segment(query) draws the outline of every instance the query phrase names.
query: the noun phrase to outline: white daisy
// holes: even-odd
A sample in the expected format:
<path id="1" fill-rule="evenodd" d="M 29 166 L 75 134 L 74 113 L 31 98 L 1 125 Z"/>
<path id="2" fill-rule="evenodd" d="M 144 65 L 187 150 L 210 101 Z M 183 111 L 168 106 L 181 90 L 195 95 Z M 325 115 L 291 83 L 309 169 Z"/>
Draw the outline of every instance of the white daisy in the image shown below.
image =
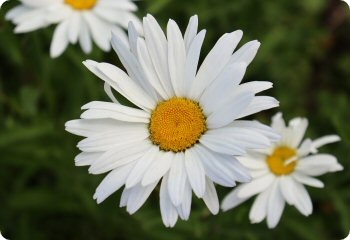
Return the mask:
<path id="1" fill-rule="evenodd" d="M 129 21 L 133 21 L 136 27 L 141 29 L 141 24 L 138 18 L 132 12 L 137 10 L 137 6 L 130 0 L 20 0 L 22 4 L 14 8 L 7 13 L 6 18 L 16 24 L 15 33 L 23 33 L 33 31 L 45 27 L 49 25 L 58 23 L 54 33 L 50 51 L 51 57 L 57 57 L 62 54 L 67 47 L 69 43 L 76 44 L 78 40 L 85 54 L 91 52 L 92 48 L 92 38 L 101 50 L 110 51 L 110 41 L 112 32 L 127 40 L 126 35 L 122 29 L 127 27 Z"/>
<path id="2" fill-rule="evenodd" d="M 207 56 L 197 72 L 201 47 L 205 36 L 205 31 L 197 32 L 198 20 L 196 16 L 191 18 L 184 37 L 176 23 L 171 19 L 168 24 L 166 37 L 154 17 L 149 15 L 143 19 L 143 30 L 145 38 L 138 36 L 132 22 L 129 27 L 129 41 L 130 49 L 116 36 L 112 36 L 112 44 L 127 72 L 107 63 L 99 63 L 89 60 L 83 64 L 105 82 L 106 92 L 114 102 L 91 102 L 82 107 L 86 111 L 81 115 L 82 119 L 66 122 L 66 131 L 85 137 L 77 146 L 83 152 L 76 157 L 76 166 L 90 165 L 89 172 L 95 174 L 109 173 L 97 189 L 94 197 L 99 204 L 125 184 L 120 206 L 125 206 L 130 214 L 138 210 L 161 180 L 160 205 L 163 222 L 167 226 L 174 226 L 178 217 L 187 220 L 190 214 L 192 191 L 205 202 L 211 212 L 215 214 L 220 210 L 214 183 L 229 187 L 234 187 L 237 181 L 246 182 L 251 180 L 249 173 L 234 156 L 244 155 L 246 149 L 270 147 L 270 141 L 279 137 L 271 128 L 254 121 L 236 120 L 248 115 L 277 106 L 278 102 L 274 98 L 254 95 L 273 86 L 268 82 L 251 82 L 239 85 L 244 75 L 246 68 L 255 56 L 260 43 L 256 41 L 249 42 L 233 53 L 242 36 L 240 30 L 222 36 Z M 130 107 L 119 104 L 113 96 L 110 86 L 133 103 L 136 107 Z"/>
<path id="3" fill-rule="evenodd" d="M 253 179 L 250 183 L 242 184 L 226 196 L 222 203 L 221 208 L 225 211 L 235 207 L 255 195 L 258 195 L 255 200 L 250 212 L 249 216 L 251 223 L 258 223 L 267 218 L 267 223 L 269 228 L 273 228 L 278 224 L 284 208 L 285 202 L 296 207 L 303 215 L 307 216 L 312 213 L 312 203 L 309 195 L 304 186 L 305 185 L 319 188 L 323 188 L 324 184 L 319 180 L 313 177 L 322 175 L 328 172 L 335 172 L 343 169 L 335 157 L 329 154 L 317 154 L 319 148 L 323 145 L 339 141 L 341 139 L 336 135 L 331 135 L 322 137 L 313 141 L 309 139 L 302 140 L 308 125 L 308 120 L 304 118 L 295 118 L 290 121 L 287 127 L 280 112 L 272 118 L 272 128 L 281 134 L 281 140 L 274 146 L 261 151 L 250 151 L 243 157 L 239 157 L 239 161 L 246 167 L 250 169 Z"/>

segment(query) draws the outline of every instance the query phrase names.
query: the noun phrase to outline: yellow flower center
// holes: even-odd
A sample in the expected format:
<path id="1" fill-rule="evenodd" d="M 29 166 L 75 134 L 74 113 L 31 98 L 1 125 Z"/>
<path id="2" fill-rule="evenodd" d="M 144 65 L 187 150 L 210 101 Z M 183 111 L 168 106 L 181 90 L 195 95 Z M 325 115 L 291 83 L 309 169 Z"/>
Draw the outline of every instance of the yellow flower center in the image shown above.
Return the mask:
<path id="1" fill-rule="evenodd" d="M 90 9 L 94 7 L 97 1 L 98 0 L 65 0 L 65 3 L 69 5 L 75 9 L 78 10 L 86 10 Z"/>
<path id="2" fill-rule="evenodd" d="M 207 130 L 206 119 L 200 106 L 197 102 L 184 98 L 180 98 L 174 97 L 169 100 L 159 103 L 152 113 L 149 129 L 150 133 L 150 138 L 154 144 L 159 146 L 161 150 L 177 152 L 186 150 L 196 144 L 202 135 Z"/>
<path id="3" fill-rule="evenodd" d="M 282 146 L 281 147 L 277 147 L 272 154 L 272 155 L 268 156 L 266 160 L 271 171 L 276 175 L 287 175 L 293 172 L 295 168 L 296 164 L 296 161 L 286 162 L 287 161 L 294 157 L 296 157 L 296 150 L 288 147 Z"/>

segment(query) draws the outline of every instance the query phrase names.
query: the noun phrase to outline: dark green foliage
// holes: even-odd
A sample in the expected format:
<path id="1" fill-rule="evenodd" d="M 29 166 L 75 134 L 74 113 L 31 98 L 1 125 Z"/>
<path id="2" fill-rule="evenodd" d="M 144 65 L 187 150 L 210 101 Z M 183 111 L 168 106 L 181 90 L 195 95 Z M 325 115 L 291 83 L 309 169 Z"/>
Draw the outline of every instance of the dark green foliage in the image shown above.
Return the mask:
<path id="1" fill-rule="evenodd" d="M 174 229 L 166 229 L 162 224 L 159 211 L 158 194 L 154 193 L 136 214 L 129 216 L 124 209 L 119 208 L 120 191 L 98 206 L 91 197 L 103 176 L 88 175 L 87 168 L 75 168 L 73 159 L 78 152 L 75 146 L 80 139 L 64 131 L 64 123 L 68 120 L 78 118 L 83 104 L 93 100 L 108 100 L 103 91 L 103 84 L 80 63 L 86 59 L 109 62 L 120 66 L 119 60 L 113 52 L 105 54 L 97 49 L 89 56 L 84 55 L 78 46 L 71 47 L 58 59 L 49 59 L 49 48 L 53 27 L 27 34 L 13 35 L 13 25 L 4 20 L 5 12 L 17 3 L 13 0 L 5 4 L 0 13 L 0 214 L 0 229 L 5 237 L 16 240 L 97 239 L 101 240 L 122 239 L 150 239 L 154 240 L 201 239 L 343 239 L 350 229 L 350 180 L 349 165 L 350 133 L 349 115 L 350 97 L 350 12 L 345 3 L 337 0 L 328 1 L 312 0 L 295 1 L 285 0 L 262 1 L 258 0 L 147 0 L 137 3 L 141 8 L 139 17 L 150 11 L 165 26 L 168 18 L 174 18 L 184 30 L 190 15 L 199 14 L 200 27 L 208 30 L 202 56 L 208 52 L 215 42 L 223 33 L 241 29 L 245 32 L 243 42 L 255 39 L 262 41 L 261 49 L 247 72 L 245 81 L 258 80 L 273 81 L 275 88 L 268 92 L 280 100 L 281 108 L 258 114 L 254 117 L 266 123 L 275 112 L 281 110 L 288 119 L 297 116 L 304 116 L 311 120 L 307 135 L 312 138 L 337 132 L 342 138 L 342 142 L 325 147 L 321 150 L 336 155 L 345 168 L 343 172 L 321 176 L 326 185 L 324 189 L 309 189 L 314 205 L 314 213 L 306 219 L 292 207 L 287 207 L 277 228 L 269 231 L 265 224 L 250 225 L 248 215 L 252 200 L 232 211 L 211 216 L 201 200 L 194 198 L 191 216 L 188 222 L 179 221 Z M 229 190 L 218 186 L 219 196 L 221 200 Z"/>

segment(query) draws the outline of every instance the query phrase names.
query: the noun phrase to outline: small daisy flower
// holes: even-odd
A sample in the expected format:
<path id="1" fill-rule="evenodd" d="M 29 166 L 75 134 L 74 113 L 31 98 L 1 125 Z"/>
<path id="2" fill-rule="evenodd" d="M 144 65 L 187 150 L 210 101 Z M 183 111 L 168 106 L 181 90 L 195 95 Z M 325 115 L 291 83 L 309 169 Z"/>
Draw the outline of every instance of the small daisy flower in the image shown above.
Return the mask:
<path id="1" fill-rule="evenodd" d="M 337 161 L 335 157 L 329 154 L 317 154 L 319 148 L 323 145 L 339 141 L 341 139 L 336 135 L 324 136 L 313 141 L 309 139 L 302 140 L 308 125 L 308 120 L 304 118 L 295 118 L 290 121 L 287 127 L 280 112 L 272 118 L 272 128 L 281 134 L 281 140 L 272 147 L 256 151 L 249 151 L 247 155 L 239 157 L 239 161 L 245 166 L 250 169 L 253 179 L 250 183 L 245 183 L 239 186 L 224 198 L 221 208 L 226 211 L 237 206 L 251 197 L 258 194 L 250 211 L 249 218 L 252 223 L 258 223 L 266 219 L 269 228 L 273 228 L 277 225 L 279 221 L 285 206 L 285 202 L 296 207 L 303 215 L 307 216 L 312 213 L 312 203 L 309 195 L 304 185 L 320 188 L 324 187 L 324 183 L 313 177 L 322 175 L 328 172 L 341 171 L 343 168 Z"/>
<path id="2" fill-rule="evenodd" d="M 63 53 L 67 47 L 69 43 L 75 44 L 79 42 L 81 47 L 86 54 L 92 52 L 92 40 L 104 51 L 109 51 L 111 47 L 110 42 L 112 31 L 127 41 L 126 35 L 122 29 L 128 27 L 128 22 L 133 21 L 136 27 L 141 29 L 141 25 L 139 20 L 132 12 L 137 10 L 137 6 L 130 0 L 21 0 L 22 4 L 14 8 L 7 13 L 6 19 L 12 21 L 16 26 L 15 33 L 23 33 L 32 31 L 54 24 L 58 24 L 55 30 L 50 50 L 51 57 L 57 57 Z"/>
<path id="3" fill-rule="evenodd" d="M 79 120 L 66 122 L 66 131 L 85 137 L 77 146 L 83 152 L 76 157 L 76 166 L 90 165 L 89 172 L 93 174 L 109 173 L 97 189 L 94 198 L 100 203 L 113 193 L 125 185 L 120 204 L 131 214 L 137 212 L 160 181 L 160 208 L 163 221 L 166 226 L 174 226 L 179 216 L 186 221 L 190 216 L 192 190 L 198 198 L 202 198 L 211 212 L 215 215 L 219 209 L 219 204 L 214 183 L 228 187 L 235 187 L 236 181 L 245 182 L 252 180 L 249 173 L 234 157 L 244 154 L 247 149 L 265 148 L 270 146 L 270 141 L 280 137 L 269 127 L 254 121 L 236 120 L 238 119 L 279 105 L 275 98 L 254 95 L 273 86 L 268 82 L 252 82 L 241 84 L 246 68 L 255 56 L 260 44 L 256 41 L 249 42 L 233 53 L 242 36 L 240 30 L 222 36 L 207 56 L 197 71 L 201 47 L 205 36 L 204 30 L 197 33 L 198 20 L 196 16 L 191 18 L 187 29 L 183 37 L 177 24 L 171 19 L 167 25 L 167 37 L 153 16 L 149 15 L 143 19 L 144 38 L 138 35 L 132 23 L 129 28 L 129 48 L 116 36 L 112 36 L 112 45 L 124 65 L 126 72 L 108 63 L 99 63 L 89 60 L 83 63 L 90 70 L 104 81 L 106 92 L 114 102 L 105 102 L 95 101 L 83 106 L 84 112 Z M 111 87 L 133 103 L 135 108 L 119 104 L 113 95 Z"/>

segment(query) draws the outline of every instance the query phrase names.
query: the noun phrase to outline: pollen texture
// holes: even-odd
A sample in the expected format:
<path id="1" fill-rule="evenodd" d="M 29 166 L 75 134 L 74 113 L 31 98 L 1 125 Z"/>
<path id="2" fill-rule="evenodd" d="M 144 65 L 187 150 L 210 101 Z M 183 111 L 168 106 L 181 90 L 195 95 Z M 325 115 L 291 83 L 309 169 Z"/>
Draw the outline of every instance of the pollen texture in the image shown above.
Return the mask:
<path id="1" fill-rule="evenodd" d="M 270 169 L 275 175 L 287 175 L 293 172 L 295 168 L 296 164 L 296 161 L 292 161 L 289 163 L 285 162 L 287 161 L 294 157 L 296 157 L 296 150 L 288 147 L 283 146 L 279 147 L 278 147 L 274 150 L 273 154 L 267 157 L 267 162 Z"/>
<path id="2" fill-rule="evenodd" d="M 206 119 L 201 107 L 197 102 L 184 98 L 172 98 L 172 99 L 159 103 L 152 113 L 149 129 L 151 139 L 154 144 L 159 146 L 161 150 L 177 152 L 183 151 L 191 147 L 198 142 L 203 133 L 207 130 L 206 123 Z"/>
<path id="3" fill-rule="evenodd" d="M 98 0 L 65 0 L 65 3 L 73 7 L 74 9 L 79 10 L 86 10 L 90 9 L 94 7 L 97 1 Z"/>

